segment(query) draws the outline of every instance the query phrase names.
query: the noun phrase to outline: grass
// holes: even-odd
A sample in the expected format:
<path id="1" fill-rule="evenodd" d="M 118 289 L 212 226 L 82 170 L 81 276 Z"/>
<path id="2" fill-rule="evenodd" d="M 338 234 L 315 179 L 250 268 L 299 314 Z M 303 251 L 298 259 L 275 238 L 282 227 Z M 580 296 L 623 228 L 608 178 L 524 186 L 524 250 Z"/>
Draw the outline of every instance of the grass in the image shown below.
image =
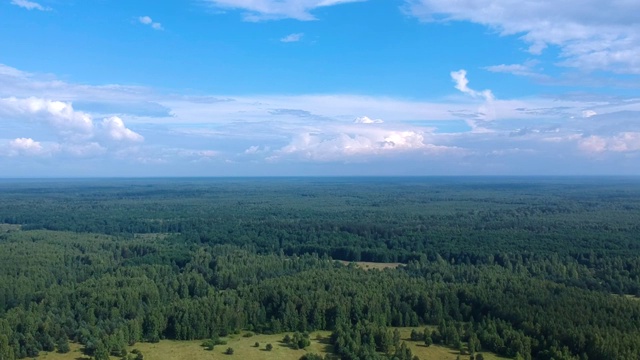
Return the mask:
<path id="1" fill-rule="evenodd" d="M 222 340 L 228 341 L 226 345 L 218 345 L 210 352 L 201 346 L 203 341 L 183 341 L 163 340 L 157 343 L 139 343 L 127 349 L 130 351 L 135 348 L 141 351 L 145 359 L 150 360 L 207 360 L 214 359 L 267 360 L 297 360 L 306 353 L 324 354 L 332 351 L 332 347 L 327 343 L 331 332 L 325 331 L 317 331 L 310 334 L 311 345 L 305 349 L 293 350 L 281 342 L 286 333 L 271 335 L 260 334 L 249 337 L 243 337 L 244 333 L 233 335 Z M 455 350 L 446 347 L 434 345 L 427 347 L 421 342 L 409 341 L 410 333 L 413 328 L 399 328 L 402 340 L 406 342 L 413 354 L 421 359 L 438 360 L 455 360 L 459 353 Z M 89 360 L 89 357 L 82 354 L 80 344 L 70 344 L 71 351 L 67 354 L 49 353 L 41 353 L 38 360 Z M 505 359 L 489 352 L 482 352 L 486 360 L 496 360 Z M 230 347 L 234 349 L 233 355 L 228 355 L 224 352 Z M 265 347 L 270 342 L 273 347 L 272 351 L 266 351 Z M 253 346 L 257 341 L 261 345 L 257 348 Z M 468 355 L 462 355 L 461 359 L 468 359 Z M 414 328 L 420 332 L 424 328 Z M 112 360 L 120 359 L 112 356 Z"/>
<path id="2" fill-rule="evenodd" d="M 425 327 L 420 327 L 414 328 L 411 327 L 407 328 L 397 328 L 399 329 L 402 341 L 405 341 L 407 345 L 411 350 L 413 354 L 417 356 L 421 359 L 438 360 L 455 360 L 460 353 L 456 350 L 446 347 L 437 345 L 433 345 L 426 347 L 422 341 L 411 341 L 410 338 L 411 330 L 415 329 L 419 332 L 423 331 Z M 485 360 L 501 360 L 508 359 L 492 353 L 482 351 Z M 460 359 L 469 359 L 469 355 L 461 355 Z M 430 326 L 431 330 L 436 328 Z"/>
<path id="3" fill-rule="evenodd" d="M 157 343 L 139 343 L 127 349 L 130 351 L 135 348 L 141 351 L 145 359 L 152 360 L 208 360 L 212 359 L 271 360 L 275 359 L 290 360 L 297 360 L 306 353 L 312 353 L 323 354 L 331 351 L 332 347 L 327 343 L 331 332 L 325 331 L 317 331 L 310 334 L 311 345 L 305 349 L 294 350 L 281 342 L 285 334 L 267 335 L 260 334 L 249 337 L 243 337 L 243 333 L 224 338 L 226 345 L 218 345 L 211 351 L 206 350 L 201 345 L 203 341 L 183 341 L 163 340 Z M 80 344 L 70 344 L 71 351 L 67 354 L 49 353 L 43 353 L 37 358 L 41 360 L 86 360 L 90 358 L 82 354 Z M 230 347 L 234 349 L 233 355 L 228 355 L 224 352 Z M 270 351 L 266 351 L 265 347 L 270 342 L 274 348 Z M 259 348 L 253 347 L 256 342 L 260 344 Z M 118 360 L 118 357 L 111 357 L 112 360 Z"/>

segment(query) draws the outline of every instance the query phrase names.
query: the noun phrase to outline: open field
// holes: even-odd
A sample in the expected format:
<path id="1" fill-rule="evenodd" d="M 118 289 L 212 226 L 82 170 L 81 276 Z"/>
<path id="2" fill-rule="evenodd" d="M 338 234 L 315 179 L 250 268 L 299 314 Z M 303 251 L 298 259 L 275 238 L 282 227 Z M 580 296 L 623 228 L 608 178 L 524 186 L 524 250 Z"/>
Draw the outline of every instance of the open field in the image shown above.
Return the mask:
<path id="1" fill-rule="evenodd" d="M 180 341 L 164 340 L 157 343 L 140 343 L 128 348 L 128 350 L 137 349 L 141 351 L 146 360 L 178 360 L 233 359 L 251 360 L 270 359 L 297 360 L 306 353 L 312 353 L 323 354 L 331 351 L 331 347 L 328 343 L 329 331 L 317 331 L 310 334 L 311 345 L 305 349 L 294 350 L 281 342 L 285 334 L 265 335 L 256 335 L 249 337 L 244 337 L 240 334 L 230 336 L 222 339 L 227 341 L 227 345 L 218 345 L 210 352 L 201 347 L 202 341 Z M 70 344 L 71 352 L 66 354 L 50 353 L 43 353 L 37 358 L 43 360 L 73 360 L 90 359 L 81 353 L 81 347 L 77 344 Z M 235 350 L 233 355 L 223 354 L 229 346 Z M 274 348 L 270 351 L 266 351 L 265 347 L 270 342 Z M 254 346 L 256 341 L 261 345 L 258 349 Z M 120 358 L 112 357 L 111 359 L 116 360 Z"/>
<path id="2" fill-rule="evenodd" d="M 4 233 L 12 231 L 18 231 L 22 228 L 21 227 L 20 225 L 10 224 L 0 223 L 0 233 Z"/>
<path id="3" fill-rule="evenodd" d="M 415 329 L 420 332 L 424 331 L 424 327 L 410 327 L 406 328 L 399 328 L 402 341 L 405 341 L 413 354 L 424 360 L 455 360 L 460 353 L 456 350 L 441 346 L 434 345 L 427 347 L 421 342 L 411 341 L 410 338 L 411 330 Z M 488 352 L 482 352 L 486 360 L 508 359 Z M 461 355 L 461 359 L 468 359 L 469 355 Z M 428 326 L 432 330 L 437 327 Z"/>
<path id="4" fill-rule="evenodd" d="M 366 262 L 361 262 L 363 261 L 356 262 L 342 261 L 338 261 L 343 264 L 348 265 L 353 263 L 354 264 L 359 268 L 366 270 L 377 269 L 375 270 L 393 269 L 394 269 L 404 265 L 400 263 L 388 263 Z"/>
<path id="5" fill-rule="evenodd" d="M 285 334 L 266 335 L 262 334 L 244 338 L 241 333 L 223 339 L 227 341 L 227 345 L 218 345 L 210 352 L 201 347 L 202 341 L 180 341 L 164 340 L 157 343 L 140 343 L 128 348 L 129 351 L 139 349 L 147 360 L 198 360 L 221 359 L 264 360 L 278 359 L 287 360 L 297 360 L 306 353 L 324 354 L 331 351 L 331 347 L 328 343 L 329 331 L 317 331 L 310 334 L 311 345 L 305 349 L 293 350 L 281 342 Z M 436 360 L 455 360 L 458 354 L 455 350 L 440 346 L 434 346 L 426 347 L 420 342 L 409 341 L 409 336 L 412 328 L 400 328 L 402 339 L 410 347 L 411 351 L 421 359 Z M 70 344 L 71 351 L 67 354 L 49 353 L 42 352 L 38 359 L 43 360 L 76 360 L 89 359 L 88 356 L 82 354 L 80 344 Z M 483 353 L 488 360 L 505 359 L 490 353 Z M 233 355 L 225 355 L 225 350 L 230 347 L 234 349 Z M 265 347 L 270 342 L 273 346 L 272 351 L 266 351 Z M 258 349 L 254 346 L 256 341 L 261 345 Z M 111 360 L 117 360 L 117 357 L 112 357 Z M 419 331 L 424 328 L 415 328 Z"/>

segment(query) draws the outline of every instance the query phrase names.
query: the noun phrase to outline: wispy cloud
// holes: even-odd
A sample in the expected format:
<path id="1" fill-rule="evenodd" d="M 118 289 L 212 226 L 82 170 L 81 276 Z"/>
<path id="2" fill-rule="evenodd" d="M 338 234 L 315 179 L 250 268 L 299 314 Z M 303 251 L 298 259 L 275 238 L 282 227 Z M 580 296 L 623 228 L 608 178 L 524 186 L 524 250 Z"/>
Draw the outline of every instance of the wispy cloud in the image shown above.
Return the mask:
<path id="1" fill-rule="evenodd" d="M 365 124 L 380 124 L 384 122 L 382 119 L 372 119 L 366 116 L 360 116 L 362 117 L 358 117 L 352 122 L 356 123 Z"/>
<path id="2" fill-rule="evenodd" d="M 280 41 L 285 43 L 296 42 L 301 41 L 304 35 L 303 33 L 292 33 L 280 39 Z"/>
<path id="3" fill-rule="evenodd" d="M 46 7 L 36 2 L 34 2 L 26 0 L 11 0 L 11 4 L 24 8 L 28 10 L 50 11 L 53 10 L 49 7 Z"/>
<path id="4" fill-rule="evenodd" d="M 216 8 L 244 10 L 245 12 L 243 17 L 245 21 L 257 21 L 287 19 L 294 19 L 303 21 L 316 20 L 315 16 L 311 13 L 315 8 L 326 7 L 347 3 L 367 1 L 368 0 L 205 0 Z"/>
<path id="5" fill-rule="evenodd" d="M 138 19 L 141 24 L 147 25 L 156 30 L 164 30 L 164 29 L 161 24 L 162 23 L 154 22 L 151 17 L 147 16 L 142 16 L 138 18 Z"/>
<path id="6" fill-rule="evenodd" d="M 549 46 L 557 46 L 560 50 L 559 65 L 576 68 L 587 71 L 604 70 L 622 73 L 640 74 L 640 39 L 637 35 L 640 31 L 640 24 L 637 20 L 637 15 L 640 11 L 640 1 L 616 1 L 608 3 L 606 11 L 602 10 L 601 3 L 596 0 L 588 0 L 578 6 L 572 0 L 544 0 L 525 2 L 516 2 L 509 0 L 465 0 L 461 1 L 439 0 L 406 0 L 405 8 L 408 13 L 424 21 L 468 21 L 488 26 L 505 36 L 516 35 L 529 45 L 528 51 L 536 56 Z"/>
<path id="7" fill-rule="evenodd" d="M 504 64 L 496 65 L 485 67 L 485 69 L 491 72 L 498 73 L 507 73 L 520 76 L 537 77 L 542 77 L 542 75 L 535 71 L 534 68 L 539 62 L 536 60 L 529 60 L 522 64 Z"/>

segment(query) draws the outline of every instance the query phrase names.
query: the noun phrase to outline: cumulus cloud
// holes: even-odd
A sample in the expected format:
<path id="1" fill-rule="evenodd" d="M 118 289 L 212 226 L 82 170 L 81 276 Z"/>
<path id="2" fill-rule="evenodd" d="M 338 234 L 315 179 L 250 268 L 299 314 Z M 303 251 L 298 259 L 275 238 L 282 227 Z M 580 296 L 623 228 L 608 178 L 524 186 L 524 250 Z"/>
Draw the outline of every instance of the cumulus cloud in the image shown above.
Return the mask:
<path id="1" fill-rule="evenodd" d="M 16 138 L 18 139 L 11 140 L 8 145 L 9 156 L 22 155 L 27 155 L 31 156 L 43 154 L 44 150 L 40 142 L 35 141 L 30 138 Z"/>
<path id="2" fill-rule="evenodd" d="M 292 33 L 280 39 L 280 41 L 286 43 L 292 42 L 296 42 L 301 41 L 304 35 L 303 33 Z"/>
<path id="3" fill-rule="evenodd" d="M 623 153 L 640 151 L 640 132 L 622 132 L 614 136 L 605 137 L 605 136 L 592 135 L 584 138 L 579 141 L 579 148 L 588 153 L 601 153 L 608 152 Z"/>
<path id="4" fill-rule="evenodd" d="M 52 8 L 42 6 L 42 5 L 36 2 L 29 1 L 27 0 L 12 0 L 11 3 L 12 4 L 28 10 L 50 11 L 51 9 Z"/>
<path id="5" fill-rule="evenodd" d="M 99 155 L 106 152 L 105 146 L 121 146 L 116 144 L 138 143 L 144 140 L 141 135 L 127 128 L 120 117 L 109 117 L 96 125 L 91 115 L 84 112 L 75 110 L 70 102 L 57 101 L 32 97 L 28 98 L 12 98 L 0 98 L 0 119 L 11 124 L 19 124 L 23 122 L 29 122 L 33 124 L 46 124 L 49 129 L 53 129 L 59 138 L 59 143 L 48 143 L 46 147 L 30 138 L 18 138 L 8 144 L 9 153 L 13 155 L 48 155 L 59 152 L 76 157 L 83 157 Z M 106 145 L 99 142 L 106 141 Z"/>
<path id="6" fill-rule="evenodd" d="M 78 138 L 90 138 L 94 136 L 97 130 L 102 130 L 109 139 L 120 141 L 129 141 L 138 142 L 143 140 L 143 137 L 129 129 L 125 126 L 123 120 L 118 117 L 111 117 L 103 120 L 100 129 L 97 129 L 91 116 L 87 113 L 75 110 L 70 102 L 64 102 L 32 97 L 19 99 L 11 96 L 11 98 L 0 98 L 0 116 L 11 119 L 38 120 L 43 121 L 59 131 L 59 133 L 65 137 Z"/>
<path id="7" fill-rule="evenodd" d="M 11 97 L 0 99 L 0 115 L 11 118 L 18 118 L 37 119 L 45 121 L 63 133 L 90 134 L 93 129 L 93 122 L 91 116 L 82 112 L 75 111 L 71 103 L 31 97 L 27 98 L 19 98 Z"/>
<path id="8" fill-rule="evenodd" d="M 151 17 L 147 16 L 142 16 L 138 18 L 138 19 L 141 24 L 147 25 L 151 27 L 156 30 L 163 30 L 161 23 L 155 22 L 153 21 Z"/>
<path id="9" fill-rule="evenodd" d="M 327 7 L 347 3 L 366 1 L 367 0 L 205 0 L 215 7 L 225 9 L 234 9 L 246 11 L 244 18 L 245 21 L 258 21 L 284 19 L 289 18 L 304 21 L 314 20 L 316 19 L 310 12 L 316 8 Z"/>
<path id="10" fill-rule="evenodd" d="M 459 1 L 441 0 L 406 0 L 406 11 L 424 21 L 468 21 L 488 26 L 496 30 L 502 35 L 519 35 L 523 41 L 529 44 L 529 53 L 539 54 L 550 45 L 560 47 L 561 65 L 588 70 L 608 70 L 616 72 L 640 74 L 640 22 L 637 21 L 637 15 L 640 11 L 640 1 L 613 1 L 608 3 L 604 12 L 600 0 L 586 0 L 577 5 L 573 0 L 546 0 L 522 2 L 516 2 L 509 0 L 463 0 Z"/>
<path id="11" fill-rule="evenodd" d="M 143 136 L 127 128 L 124 123 L 123 120 L 118 117 L 114 116 L 109 118 L 103 119 L 101 126 L 105 133 L 108 138 L 112 140 L 118 141 L 141 142 L 144 140 Z"/>
<path id="12" fill-rule="evenodd" d="M 454 147 L 431 144 L 425 137 L 424 133 L 413 130 L 400 130 L 379 128 L 359 129 L 351 127 L 328 128 L 322 131 L 308 131 L 295 135 L 290 143 L 275 152 L 269 159 L 274 160 L 293 157 L 298 159 L 324 162 L 329 161 L 367 161 L 379 156 L 390 156 L 403 153 L 414 152 L 431 155 L 446 153 L 461 153 L 462 149 Z"/>
<path id="13" fill-rule="evenodd" d="M 366 116 L 360 116 L 362 117 L 357 117 L 354 121 L 354 123 L 367 124 L 380 124 L 384 122 L 382 119 L 372 119 Z"/>

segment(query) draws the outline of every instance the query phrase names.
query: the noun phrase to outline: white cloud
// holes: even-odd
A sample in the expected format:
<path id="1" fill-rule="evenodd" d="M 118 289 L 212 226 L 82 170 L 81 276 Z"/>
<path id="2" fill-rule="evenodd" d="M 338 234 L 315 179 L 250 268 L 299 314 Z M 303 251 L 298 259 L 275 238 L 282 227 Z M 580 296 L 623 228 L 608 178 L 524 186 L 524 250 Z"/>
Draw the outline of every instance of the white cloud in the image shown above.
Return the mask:
<path id="1" fill-rule="evenodd" d="M 73 157 L 83 158 L 99 156 L 104 154 L 107 152 L 107 148 L 103 147 L 103 146 L 96 142 L 87 142 L 89 143 L 76 144 L 72 143 L 61 146 L 61 150 L 65 153 Z"/>
<path id="2" fill-rule="evenodd" d="M 22 137 L 8 141 L 4 140 L 0 140 L 0 156 L 19 157 L 50 157 L 65 150 L 59 143 L 53 142 L 43 142 L 37 141 L 32 138 L 26 138 Z"/>
<path id="3" fill-rule="evenodd" d="M 640 24 L 637 20 L 637 15 L 640 11 L 640 1 L 612 1 L 606 3 L 606 10 L 601 0 L 586 0 L 579 3 L 569 0 L 514 1 L 510 0 L 463 0 L 459 1 L 441 0 L 406 0 L 406 11 L 424 21 L 468 21 L 488 26 L 496 30 L 502 35 L 519 35 L 529 46 L 529 53 L 539 54 L 549 45 L 560 47 L 561 65 L 587 70 L 607 70 L 616 72 L 640 74 Z"/>
<path id="4" fill-rule="evenodd" d="M 268 159 L 273 161 L 291 157 L 303 160 L 326 162 L 331 161 L 368 161 L 380 156 L 392 156 L 404 153 L 419 153 L 425 155 L 437 155 L 445 153 L 463 153 L 463 149 L 453 146 L 436 145 L 427 141 L 426 134 L 418 130 L 403 129 L 399 130 L 379 127 L 373 128 L 352 127 L 329 127 L 312 131 L 305 131 L 294 136 L 290 143 L 275 152 Z"/>
<path id="5" fill-rule="evenodd" d="M 11 4 L 30 10 L 49 11 L 51 10 L 51 8 L 42 6 L 41 4 L 34 2 L 26 0 L 11 0 Z"/>
<path id="6" fill-rule="evenodd" d="M 539 62 L 535 60 L 529 60 L 522 64 L 504 64 L 496 65 L 485 67 L 485 69 L 491 72 L 498 73 L 507 73 L 515 75 L 523 76 L 536 77 L 542 77 L 542 75 L 536 72 L 533 68 Z"/>
<path id="7" fill-rule="evenodd" d="M 0 66 L 0 153 L 9 154 L 9 140 L 15 138 L 40 139 L 41 156 L 48 154 L 61 158 L 96 157 L 129 163 L 164 164 L 171 166 L 199 161 L 214 163 L 223 166 L 225 160 L 235 161 L 238 166 L 285 166 L 290 160 L 305 163 L 372 163 L 379 161 L 389 164 L 424 160 L 425 164 L 446 163 L 451 154 L 457 156 L 461 163 L 471 164 L 488 160 L 511 162 L 505 166 L 506 171 L 519 159 L 545 159 L 565 157 L 588 165 L 595 158 L 606 155 L 614 159 L 635 157 L 640 124 L 637 120 L 640 113 L 640 98 L 609 96 L 587 93 L 505 99 L 495 99 L 489 90 L 478 91 L 469 83 L 466 72 L 459 71 L 452 73 L 453 85 L 463 94 L 422 101 L 380 96 L 367 96 L 348 94 L 266 95 L 231 96 L 227 94 L 211 94 L 199 97 L 161 94 L 144 88 L 116 85 L 90 86 L 63 82 L 50 75 L 31 74 L 8 66 Z M 127 109 L 119 112 L 89 110 L 81 104 L 92 101 L 96 103 L 126 101 L 131 99 L 143 103 L 154 102 L 171 111 L 171 115 L 152 117 L 134 114 Z M 599 156 L 580 156 L 582 152 Z M 3 97 L 7 94 L 31 94 Z M 269 164 L 260 164 L 266 159 L 272 160 Z M 197 169 L 205 171 L 206 165 Z"/>
<path id="8" fill-rule="evenodd" d="M 83 99 L 90 101 L 95 101 L 98 99 L 102 101 L 117 102 L 133 102 L 137 101 L 142 102 L 147 100 L 151 94 L 151 90 L 147 88 L 138 86 L 129 86 L 109 84 L 103 85 L 89 85 L 69 83 L 60 80 L 49 74 L 35 74 L 19 70 L 14 68 L 0 63 L 0 97 L 8 97 L 27 98 L 31 97 L 44 98 L 54 98 L 60 101 L 69 102 Z"/>
<path id="9" fill-rule="evenodd" d="M 154 29 L 157 30 L 163 30 L 163 28 L 161 24 L 157 22 L 154 22 L 151 17 L 147 16 L 142 16 L 138 18 L 138 19 L 141 24 L 148 25 Z"/>
<path id="10" fill-rule="evenodd" d="M 90 157 L 106 154 L 108 147 L 116 150 L 129 143 L 143 142 L 144 138 L 126 127 L 122 119 L 115 117 L 104 119 L 97 127 L 90 114 L 75 110 L 70 102 L 57 101 L 32 97 L 20 99 L 12 97 L 10 98 L 0 98 L 0 121 L 12 126 L 16 126 L 31 124 L 31 126 L 22 126 L 22 132 L 27 131 L 43 134 L 52 129 L 59 139 L 58 143 L 49 142 L 46 146 L 29 138 L 19 138 L 9 143 L 6 147 L 10 155 L 42 155 L 65 154 L 74 157 Z M 49 125 L 43 128 L 32 126 L 39 124 Z M 105 141 L 107 145 L 99 142 Z"/>
<path id="11" fill-rule="evenodd" d="M 101 126 L 105 133 L 108 138 L 112 140 L 118 141 L 141 142 L 144 140 L 143 136 L 127 128 L 124 124 L 122 119 L 114 116 L 109 118 L 103 119 Z"/>
<path id="12" fill-rule="evenodd" d="M 153 23 L 152 19 L 148 16 L 143 16 L 139 17 L 139 22 L 143 24 L 148 25 Z"/>
<path id="13" fill-rule="evenodd" d="M 262 147 L 254 145 L 252 146 L 251 146 L 245 150 L 244 150 L 243 154 L 248 155 L 254 155 L 266 153 L 270 151 L 270 147 L 269 146 L 265 146 L 261 148 Z"/>
<path id="14" fill-rule="evenodd" d="M 381 119 L 372 119 L 366 116 L 360 116 L 362 117 L 357 117 L 354 121 L 354 123 L 367 124 L 379 124 L 385 122 Z"/>
<path id="15" fill-rule="evenodd" d="M 227 9 L 236 9 L 246 11 L 244 18 L 245 21 L 254 21 L 273 20 L 290 18 L 305 21 L 313 20 L 317 19 L 311 13 L 312 10 L 322 7 L 327 7 L 347 3 L 366 1 L 367 0 L 206 0 L 212 5 L 218 8 Z"/>
<path id="16" fill-rule="evenodd" d="M 24 78 L 28 77 L 28 74 L 24 72 L 4 64 L 0 64 L 0 75 L 10 77 L 24 77 Z"/>
<path id="17" fill-rule="evenodd" d="M 43 147 L 40 142 L 35 141 L 30 138 L 16 138 L 18 139 L 11 140 L 8 145 L 9 154 L 10 156 L 23 155 L 28 155 L 33 156 L 42 154 L 44 151 Z"/>
<path id="18" fill-rule="evenodd" d="M 491 121 L 496 119 L 496 108 L 494 102 L 495 98 L 491 90 L 476 91 L 468 87 L 469 80 L 466 77 L 466 70 L 463 69 L 451 72 L 450 75 L 455 84 L 456 89 L 475 98 L 481 97 L 486 101 L 479 106 L 475 112 L 466 112 L 465 120 L 474 133 L 488 133 L 493 131 L 486 127 L 486 122 Z M 461 114 L 465 114 L 465 110 L 458 113 Z"/>
<path id="19" fill-rule="evenodd" d="M 468 87 L 469 80 L 466 77 L 467 72 L 463 69 L 458 71 L 454 71 L 450 73 L 451 78 L 454 80 L 456 89 L 460 90 L 462 92 L 470 95 L 474 97 L 483 97 L 485 100 L 490 101 L 495 100 L 491 90 L 476 91 Z"/>
<path id="20" fill-rule="evenodd" d="M 34 119 L 44 120 L 62 133 L 89 134 L 93 131 L 93 123 L 90 115 L 83 112 L 75 111 L 71 103 L 38 98 L 32 97 L 19 99 L 14 97 L 0 99 L 0 115 L 11 118 Z"/>
<path id="21" fill-rule="evenodd" d="M 614 136 L 604 137 L 606 136 L 591 135 L 579 141 L 579 148 L 588 153 L 601 153 L 608 152 L 623 153 L 640 151 L 640 132 L 622 132 Z"/>
<path id="22" fill-rule="evenodd" d="M 280 39 L 280 41 L 286 43 L 292 42 L 296 42 L 301 41 L 304 35 L 303 33 L 292 33 Z"/>

